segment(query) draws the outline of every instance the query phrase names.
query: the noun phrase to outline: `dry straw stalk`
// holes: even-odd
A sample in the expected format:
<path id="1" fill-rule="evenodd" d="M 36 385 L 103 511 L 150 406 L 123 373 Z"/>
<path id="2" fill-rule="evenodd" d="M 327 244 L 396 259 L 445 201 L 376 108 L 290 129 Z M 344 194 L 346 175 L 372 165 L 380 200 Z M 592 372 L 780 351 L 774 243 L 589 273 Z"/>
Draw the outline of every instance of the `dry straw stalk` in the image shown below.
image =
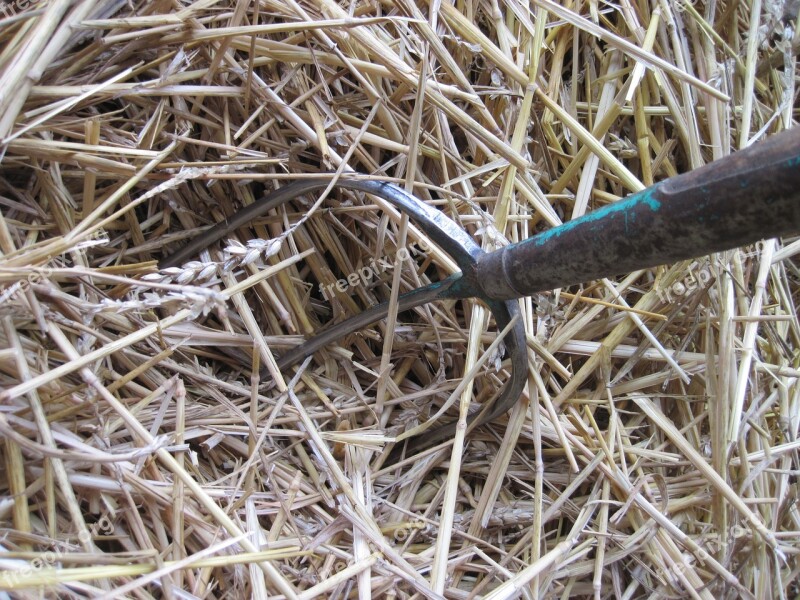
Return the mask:
<path id="1" fill-rule="evenodd" d="M 797 117 L 797 3 L 788 1 L 628 0 L 613 3 L 537 0 L 380 1 L 290 0 L 173 2 L 19 1 L 0 4 L 0 507 L 0 591 L 5 597 L 136 598 L 792 598 L 800 597 L 800 514 L 797 509 L 800 414 L 799 239 L 782 240 L 546 293 L 520 301 L 529 350 L 527 392 L 508 416 L 416 455 L 388 462 L 391 445 L 444 422 L 463 419 L 497 395 L 508 375 L 501 337 L 484 307 L 469 301 L 440 302 L 400 314 L 332 344 L 298 367 L 280 371 L 276 359 L 320 328 L 419 286 L 452 273 L 457 265 L 414 224 L 379 199 L 335 190 L 340 176 L 391 181 L 441 210 L 487 249 L 522 239 L 791 127 Z M 196 234 L 287 182 L 324 173 L 331 181 L 326 193 L 286 204 L 180 267 L 159 271 L 156 263 Z"/>

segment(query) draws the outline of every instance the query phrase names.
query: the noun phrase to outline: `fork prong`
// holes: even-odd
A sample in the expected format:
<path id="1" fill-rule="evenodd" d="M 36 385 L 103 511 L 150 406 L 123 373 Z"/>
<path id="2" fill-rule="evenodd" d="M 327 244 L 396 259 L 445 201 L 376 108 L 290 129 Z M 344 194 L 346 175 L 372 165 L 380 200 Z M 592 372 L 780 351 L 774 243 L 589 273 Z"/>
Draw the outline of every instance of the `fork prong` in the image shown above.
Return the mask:
<path id="1" fill-rule="evenodd" d="M 385 302 L 374 306 L 354 316 L 336 324 L 309 339 L 295 348 L 283 354 L 277 361 L 278 367 L 282 370 L 304 359 L 323 347 L 349 334 L 357 331 L 369 325 L 386 317 L 389 310 L 389 303 Z M 457 273 L 441 281 L 432 283 L 401 295 L 398 299 L 398 313 L 440 299 L 455 297 L 449 293 L 453 287 L 461 278 L 461 274 Z"/>

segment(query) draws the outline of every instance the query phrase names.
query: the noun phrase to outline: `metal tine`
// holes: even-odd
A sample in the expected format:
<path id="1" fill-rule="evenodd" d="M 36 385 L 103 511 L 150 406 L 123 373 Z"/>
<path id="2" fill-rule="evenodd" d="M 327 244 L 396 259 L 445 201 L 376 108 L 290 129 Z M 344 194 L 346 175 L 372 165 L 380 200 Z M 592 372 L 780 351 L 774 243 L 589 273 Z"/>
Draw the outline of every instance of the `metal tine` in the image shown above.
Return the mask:
<path id="1" fill-rule="evenodd" d="M 491 300 L 474 281 L 478 259 L 486 254 L 464 230 L 438 210 L 434 209 L 417 198 L 390 184 L 371 180 L 339 179 L 335 187 L 365 192 L 381 198 L 409 216 L 440 248 L 453 258 L 462 271 L 439 281 L 411 291 L 400 296 L 398 302 L 398 313 L 432 301 L 447 298 L 478 298 L 486 302 L 500 331 L 513 322 L 511 330 L 504 341 L 511 363 L 509 379 L 497 398 L 477 414 L 469 416 L 468 423 L 470 429 L 492 420 L 509 409 L 517 401 L 527 381 L 527 351 L 524 327 L 517 301 Z M 297 181 L 275 191 L 200 234 L 179 251 L 161 260 L 159 264 L 160 268 L 180 265 L 210 245 L 281 205 L 301 195 L 328 187 L 330 180 L 322 178 Z M 326 329 L 280 357 L 276 363 L 283 370 L 311 355 L 317 350 L 386 316 L 389 308 L 388 303 L 382 303 Z M 406 448 L 412 453 L 451 437 L 457 425 L 452 423 L 409 441 Z M 391 461 L 398 457 L 398 448 L 392 454 Z"/>
<path id="2" fill-rule="evenodd" d="M 500 329 L 516 321 L 505 343 L 511 359 L 511 376 L 498 399 L 479 416 L 470 418 L 470 427 L 490 421 L 510 408 L 523 391 L 527 375 L 527 352 L 525 332 L 516 299 L 533 293 L 706 254 L 800 230 L 800 129 L 794 129 L 698 169 L 661 182 L 634 195 L 528 239 L 486 254 L 463 229 L 437 210 L 393 185 L 365 179 L 339 179 L 334 186 L 369 193 L 381 198 L 408 215 L 440 247 L 456 261 L 462 272 L 400 296 L 399 312 L 437 299 L 475 297 L 487 303 Z M 177 265 L 238 228 L 299 195 L 327 187 L 331 180 L 323 178 L 300 181 L 287 185 L 198 236 L 177 253 L 161 261 L 160 267 Z M 281 357 L 278 363 L 282 369 L 314 353 L 319 348 L 386 316 L 389 306 L 384 303 L 329 328 Z M 451 424 L 409 442 L 412 451 L 450 437 L 456 426 Z"/>
<path id="3" fill-rule="evenodd" d="M 470 236 L 441 212 L 393 185 L 375 180 L 349 179 L 338 179 L 334 187 L 368 193 L 383 199 L 399 210 L 409 215 L 438 246 L 453 258 L 462 270 L 474 264 L 476 257 L 483 252 Z M 281 205 L 305 194 L 326 188 L 330 182 L 330 178 L 316 178 L 296 181 L 276 190 L 201 233 L 178 251 L 162 259 L 159 263 L 159 268 L 178 266 L 184 263 L 212 244 Z"/>
<path id="4" fill-rule="evenodd" d="M 389 302 L 383 302 L 327 328 L 322 332 L 311 337 L 293 349 L 283 354 L 277 361 L 278 367 L 284 369 L 299 362 L 329 344 L 386 317 L 389 311 Z M 398 299 L 398 313 L 403 312 L 424 304 L 440 299 L 449 298 L 448 291 L 460 277 L 460 273 L 449 277 L 439 282 L 435 282 L 400 295 Z"/>

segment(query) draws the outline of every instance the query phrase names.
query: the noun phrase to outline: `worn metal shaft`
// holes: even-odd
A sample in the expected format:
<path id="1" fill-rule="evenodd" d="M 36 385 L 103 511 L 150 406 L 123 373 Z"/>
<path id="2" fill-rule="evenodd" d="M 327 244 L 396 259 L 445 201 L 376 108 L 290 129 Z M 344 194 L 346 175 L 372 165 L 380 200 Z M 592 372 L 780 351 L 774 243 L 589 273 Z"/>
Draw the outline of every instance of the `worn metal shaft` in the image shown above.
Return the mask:
<path id="1" fill-rule="evenodd" d="M 499 300 L 518 298 L 535 293 L 695 257 L 750 244 L 762 239 L 800 233 L 800 127 L 685 174 L 664 181 L 622 200 L 521 242 L 481 256 L 471 280 L 481 287 L 484 295 Z"/>

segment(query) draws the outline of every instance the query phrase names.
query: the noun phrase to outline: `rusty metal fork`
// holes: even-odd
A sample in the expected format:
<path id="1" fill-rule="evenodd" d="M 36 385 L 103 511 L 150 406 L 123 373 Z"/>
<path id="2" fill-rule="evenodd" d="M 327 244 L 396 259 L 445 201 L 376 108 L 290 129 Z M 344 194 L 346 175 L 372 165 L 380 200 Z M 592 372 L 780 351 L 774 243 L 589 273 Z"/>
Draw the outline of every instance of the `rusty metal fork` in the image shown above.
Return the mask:
<path id="1" fill-rule="evenodd" d="M 663 181 L 621 200 L 523 241 L 487 254 L 447 216 L 393 185 L 369 180 L 341 179 L 335 187 L 364 192 L 382 198 L 414 220 L 427 236 L 454 259 L 462 272 L 399 296 L 399 312 L 437 300 L 476 298 L 487 304 L 500 330 L 513 323 L 504 341 L 511 364 L 510 377 L 495 403 L 470 419 L 470 427 L 489 422 L 508 410 L 518 400 L 527 380 L 527 352 L 525 332 L 516 299 L 536 293 L 661 265 L 750 244 L 762 239 L 800 233 L 800 129 L 790 130 L 693 171 Z M 298 181 L 275 191 L 197 236 L 181 250 L 159 262 L 161 268 L 180 265 L 211 244 L 284 203 L 302 195 L 327 187 L 331 181 L 322 178 Z M 387 316 L 387 302 L 328 328 L 280 357 L 277 364 L 283 369 L 313 354 L 318 349 Z M 408 453 L 439 443 L 453 435 L 455 424 L 449 424 L 408 442 Z"/>

